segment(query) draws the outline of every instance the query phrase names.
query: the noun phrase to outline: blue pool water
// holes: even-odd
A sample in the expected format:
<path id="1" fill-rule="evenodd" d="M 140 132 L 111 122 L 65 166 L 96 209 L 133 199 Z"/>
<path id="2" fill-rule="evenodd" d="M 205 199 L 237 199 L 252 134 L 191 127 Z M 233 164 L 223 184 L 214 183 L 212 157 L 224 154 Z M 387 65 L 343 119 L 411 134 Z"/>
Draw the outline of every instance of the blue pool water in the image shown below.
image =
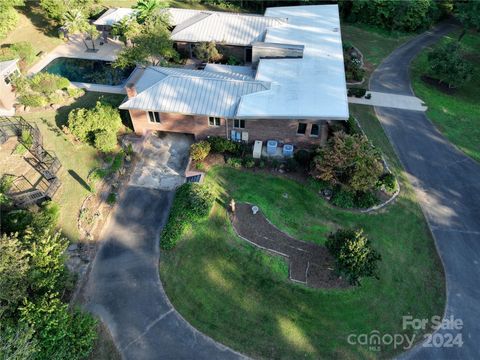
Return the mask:
<path id="1" fill-rule="evenodd" d="M 132 67 L 123 69 L 113 68 L 111 62 L 95 60 L 59 57 L 55 59 L 45 66 L 41 71 L 62 76 L 73 82 L 80 82 L 105 85 L 120 85 L 124 84 L 134 68 Z"/>

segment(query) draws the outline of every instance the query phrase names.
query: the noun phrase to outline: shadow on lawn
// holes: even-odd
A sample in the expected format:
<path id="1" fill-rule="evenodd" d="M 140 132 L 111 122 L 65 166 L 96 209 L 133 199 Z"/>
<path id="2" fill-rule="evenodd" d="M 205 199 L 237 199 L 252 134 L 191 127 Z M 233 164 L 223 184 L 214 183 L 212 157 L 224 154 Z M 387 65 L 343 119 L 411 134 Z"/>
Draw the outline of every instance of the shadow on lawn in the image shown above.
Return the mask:
<path id="1" fill-rule="evenodd" d="M 49 37 L 53 37 L 58 38 L 58 29 L 51 20 L 46 17 L 39 6 L 32 1 L 28 1 L 24 6 L 15 7 L 19 12 L 28 17 L 37 30 L 42 32 Z"/>

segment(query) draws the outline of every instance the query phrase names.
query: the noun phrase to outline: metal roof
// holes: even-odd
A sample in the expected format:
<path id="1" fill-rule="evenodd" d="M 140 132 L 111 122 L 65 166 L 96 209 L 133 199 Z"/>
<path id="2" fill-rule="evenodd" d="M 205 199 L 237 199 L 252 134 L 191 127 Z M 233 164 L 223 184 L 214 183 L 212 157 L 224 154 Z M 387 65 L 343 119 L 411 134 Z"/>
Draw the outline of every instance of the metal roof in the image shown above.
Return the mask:
<path id="1" fill-rule="evenodd" d="M 112 26 L 126 17 L 132 16 L 135 12 L 135 10 L 130 8 L 110 8 L 95 21 L 92 23 L 95 25 L 108 26 Z"/>
<path id="2" fill-rule="evenodd" d="M 246 14 L 238 14 L 221 12 L 203 11 L 185 20 L 186 24 L 180 23 L 173 31 L 171 37 L 172 41 L 189 42 L 208 42 L 213 41 L 219 43 L 224 43 L 230 45 L 245 46 L 257 41 L 262 41 L 267 27 L 275 27 L 285 25 L 287 21 L 283 18 Z"/>
<path id="3" fill-rule="evenodd" d="M 0 62 L 0 75 L 8 75 L 12 72 L 17 69 L 17 65 L 18 59 L 13 59 L 15 60 L 9 60 Z"/>
<path id="4" fill-rule="evenodd" d="M 250 66 L 227 65 L 225 64 L 216 64 L 210 63 L 205 65 L 204 71 L 219 73 L 223 73 L 232 74 L 235 76 L 242 75 L 250 77 L 253 80 L 255 76 L 255 70 Z"/>
<path id="5" fill-rule="evenodd" d="M 194 115 L 216 116 L 227 118 L 231 118 L 235 116 L 236 111 L 239 100 L 244 95 L 267 90 L 270 85 L 264 82 L 249 80 L 241 80 L 246 75 L 238 74 L 217 73 L 206 71 L 156 67 L 146 68 L 143 75 L 137 82 L 137 86 L 144 87 L 146 83 L 143 77 L 150 78 L 155 74 L 156 82 L 151 86 L 138 93 L 135 97 L 129 99 L 119 107 L 123 109 L 141 109 L 147 111 L 167 112 Z"/>
<path id="6" fill-rule="evenodd" d="M 172 26 L 176 26 L 195 16 L 205 12 L 202 10 L 187 9 L 173 8 L 169 8 L 165 9 L 168 13 L 170 19 L 170 23 Z"/>
<path id="7" fill-rule="evenodd" d="M 270 90 L 258 94 L 243 96 L 238 107 L 237 118 L 315 119 L 340 120 L 348 119 L 349 115 L 339 15 L 337 5 L 313 5 L 309 6 L 276 7 L 267 9 L 266 15 L 289 18 L 287 26 L 269 28 L 265 36 L 265 42 L 274 43 L 304 45 L 303 58 L 295 59 L 260 59 L 256 75 L 256 80 L 272 82 Z"/>

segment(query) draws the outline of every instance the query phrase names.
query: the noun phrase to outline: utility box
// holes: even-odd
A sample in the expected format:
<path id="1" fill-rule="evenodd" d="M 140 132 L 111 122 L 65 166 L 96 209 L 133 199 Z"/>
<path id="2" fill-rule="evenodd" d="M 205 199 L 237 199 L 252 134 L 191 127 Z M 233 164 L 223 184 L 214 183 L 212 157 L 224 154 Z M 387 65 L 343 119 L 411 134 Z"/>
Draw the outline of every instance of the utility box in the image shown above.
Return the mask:
<path id="1" fill-rule="evenodd" d="M 260 159 L 261 158 L 263 143 L 262 141 L 256 140 L 254 143 L 253 154 L 253 158 L 258 159 Z"/>

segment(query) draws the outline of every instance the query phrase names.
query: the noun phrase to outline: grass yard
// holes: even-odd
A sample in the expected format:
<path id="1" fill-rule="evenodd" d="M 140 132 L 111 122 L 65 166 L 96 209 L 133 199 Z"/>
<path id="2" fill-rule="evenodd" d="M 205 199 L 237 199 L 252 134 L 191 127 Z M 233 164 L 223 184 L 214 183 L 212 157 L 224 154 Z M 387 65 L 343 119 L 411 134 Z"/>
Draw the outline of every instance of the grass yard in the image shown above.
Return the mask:
<path id="1" fill-rule="evenodd" d="M 474 66 L 471 79 L 466 85 L 450 94 L 446 93 L 434 86 L 424 82 L 421 77 L 426 71 L 428 64 L 427 58 L 428 48 L 423 51 L 412 63 L 411 71 L 412 77 L 412 84 L 416 95 L 428 105 L 427 115 L 445 136 L 460 149 L 475 160 L 480 161 L 480 129 L 479 125 L 480 113 L 480 94 L 478 90 L 480 86 L 480 34 L 476 32 L 468 32 L 461 41 L 467 53 L 467 57 Z M 444 37 L 442 41 L 458 38 L 459 32 L 454 32 Z"/>
<path id="2" fill-rule="evenodd" d="M 435 314 L 442 315 L 444 306 L 444 281 L 442 269 L 431 237 L 422 213 L 377 119 L 369 108 L 358 106 L 350 109 L 361 121 L 371 140 L 384 151 L 401 183 L 402 192 L 395 204 L 378 214 L 357 214 L 331 208 L 317 195 L 314 183 L 306 185 L 275 176 L 216 167 L 208 172 L 207 179 L 218 191 L 220 201 L 215 206 L 209 219 L 198 225 L 180 242 L 175 250 L 163 253 L 160 264 L 160 274 L 168 295 L 175 307 L 192 325 L 221 342 L 250 356 L 264 358 L 365 358 L 390 357 L 402 350 L 386 346 L 381 348 L 381 352 L 372 352 L 366 347 L 347 344 L 347 336 L 352 333 L 359 334 L 377 330 L 381 333 L 402 333 L 402 316 L 409 315 L 420 318 L 428 318 Z M 289 282 L 280 259 L 255 249 L 234 234 L 223 206 L 233 196 L 237 202 L 246 201 L 257 204 L 273 223 L 296 238 L 323 244 L 327 233 L 338 227 L 363 227 L 382 257 L 380 268 L 380 280 L 368 279 L 358 288 L 347 290 L 314 290 Z M 289 194 L 288 200 L 281 196 L 285 192 Z"/>
<path id="3" fill-rule="evenodd" d="M 348 23 L 343 23 L 341 29 L 343 42 L 349 42 L 362 52 L 364 56 L 364 60 L 366 71 L 366 80 L 363 84 L 368 87 L 368 78 L 373 71 L 381 62 L 388 55 L 398 46 L 415 36 L 415 34 L 392 32 L 388 32 L 384 30 L 366 25 L 358 24 L 353 25 Z"/>
<path id="4" fill-rule="evenodd" d="M 72 241 L 77 241 L 79 235 L 77 225 L 77 218 L 80 207 L 84 199 L 89 193 L 86 188 L 75 179 L 75 174 L 82 179 L 86 181 L 88 173 L 99 165 L 98 153 L 94 148 L 84 144 L 72 144 L 61 130 L 61 126 L 65 124 L 67 120 L 68 114 L 73 108 L 82 107 L 93 107 L 100 96 L 104 96 L 114 102 L 120 103 L 123 96 L 95 93 L 89 92 L 72 104 L 73 105 L 63 107 L 57 110 L 47 110 L 23 114 L 24 118 L 38 125 L 43 136 L 43 143 L 46 149 L 54 152 L 58 157 L 62 165 L 59 175 L 62 185 L 55 196 L 54 201 L 59 204 L 61 210 L 60 215 L 59 225 L 63 230 L 66 236 Z"/>

